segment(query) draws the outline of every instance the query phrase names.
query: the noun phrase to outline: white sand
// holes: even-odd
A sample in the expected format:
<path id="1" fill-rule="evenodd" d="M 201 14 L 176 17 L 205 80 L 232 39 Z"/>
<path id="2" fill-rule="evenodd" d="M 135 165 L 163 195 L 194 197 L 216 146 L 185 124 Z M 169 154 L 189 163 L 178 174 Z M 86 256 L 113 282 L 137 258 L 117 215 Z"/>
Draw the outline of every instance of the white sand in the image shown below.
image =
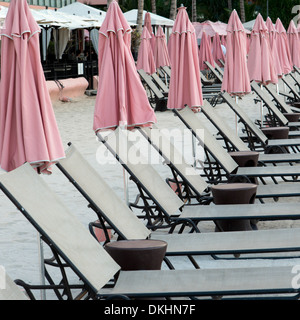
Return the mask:
<path id="1" fill-rule="evenodd" d="M 2 193 L 0 193 L 0 246 L 1 250 L 0 259 L 0 265 L 4 266 L 6 270 L 13 280 L 17 278 L 33 284 L 39 283 L 39 263 L 37 233 L 30 224 Z M 67 147 L 67 142 L 72 142 L 80 151 L 89 162 L 93 165 L 112 187 L 118 195 L 124 199 L 123 176 L 123 170 L 118 163 L 110 164 L 98 164 L 97 157 L 103 147 L 97 140 L 92 129 L 95 98 L 86 96 L 68 103 L 57 102 L 54 106 L 55 112 L 63 143 Z M 79 193 L 71 185 L 55 166 L 52 176 L 42 176 L 49 185 L 64 201 L 86 227 L 90 221 L 96 220 L 96 216 L 91 209 L 87 208 L 87 203 Z M 157 112 L 158 126 L 162 128 L 177 128 L 184 129 L 183 124 L 168 110 L 167 112 Z M 210 257 L 203 257 L 199 259 L 201 267 L 212 267 L 237 266 L 246 263 L 249 267 L 249 262 L 230 262 L 212 261 Z M 216 112 L 220 113 L 226 122 L 235 127 L 235 117 L 228 107 L 223 104 L 215 106 Z M 285 221 L 283 222 L 260 222 L 259 228 L 284 227 L 291 228 L 300 224 L 294 221 Z M 247 112 L 253 120 L 261 117 L 259 105 L 254 105 Z M 175 258 L 176 268 L 192 268 L 184 258 Z M 285 263 L 296 264 L 300 262 L 288 260 L 284 262 L 255 260 L 251 264 L 268 264 Z M 157 167 L 163 177 L 169 176 L 169 170 L 166 166 L 158 165 Z M 190 145 L 184 148 L 185 155 L 192 161 Z M 205 222 L 201 227 L 208 231 L 213 230 L 213 225 Z M 295 199 L 280 199 L 281 202 L 288 201 L 300 201 Z M 198 115 L 204 119 L 209 127 L 214 130 L 203 115 Z M 130 197 L 135 187 L 130 185 Z M 51 299 L 52 295 L 46 297 Z M 246 99 L 254 98 L 251 96 Z"/>

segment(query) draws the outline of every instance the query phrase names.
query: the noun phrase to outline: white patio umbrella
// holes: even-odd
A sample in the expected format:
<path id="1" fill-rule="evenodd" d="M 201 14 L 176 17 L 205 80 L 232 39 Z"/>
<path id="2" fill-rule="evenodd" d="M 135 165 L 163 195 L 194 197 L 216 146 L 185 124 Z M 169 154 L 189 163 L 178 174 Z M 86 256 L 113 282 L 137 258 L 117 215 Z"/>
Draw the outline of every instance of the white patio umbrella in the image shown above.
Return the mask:
<path id="1" fill-rule="evenodd" d="M 174 21 L 170 19 L 168 19 L 164 17 L 150 12 L 151 22 L 152 25 L 161 26 L 167 26 L 171 27 L 174 25 Z M 136 24 L 138 11 L 137 9 L 132 9 L 132 10 L 125 12 L 124 15 L 129 24 L 133 23 Z M 144 23 L 145 16 L 147 12 L 147 11 L 144 10 L 143 13 L 143 25 Z"/>

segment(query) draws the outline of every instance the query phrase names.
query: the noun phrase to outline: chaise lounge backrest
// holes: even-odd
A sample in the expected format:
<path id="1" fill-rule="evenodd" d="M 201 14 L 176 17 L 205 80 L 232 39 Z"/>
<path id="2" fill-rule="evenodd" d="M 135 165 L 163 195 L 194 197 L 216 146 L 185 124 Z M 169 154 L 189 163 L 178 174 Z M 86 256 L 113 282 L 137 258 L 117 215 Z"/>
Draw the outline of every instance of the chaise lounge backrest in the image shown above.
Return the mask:
<path id="1" fill-rule="evenodd" d="M 229 106 L 238 116 L 243 122 L 255 137 L 265 146 L 268 144 L 268 139 L 264 134 L 255 124 L 249 117 L 242 107 L 239 106 L 234 100 L 227 92 L 223 92 L 222 95 L 223 98 Z"/>
<path id="2" fill-rule="evenodd" d="M 186 182 L 193 191 L 200 197 L 203 191 L 208 188 L 208 185 L 204 179 L 199 174 L 194 167 L 187 163 L 182 153 L 178 151 L 168 137 L 159 129 L 154 125 L 152 129 L 148 128 L 139 129 L 142 133 L 151 143 L 155 147 L 157 151 L 161 153 L 166 163 L 176 170 L 176 171 L 180 176 L 182 180 Z"/>
<path id="3" fill-rule="evenodd" d="M 210 132 L 205 126 L 200 119 L 196 117 L 192 110 L 188 107 L 183 108 L 185 109 L 179 110 L 173 110 L 181 119 L 189 129 L 191 129 L 196 138 L 216 161 L 216 162 L 220 164 L 223 169 L 229 174 L 235 171 L 238 167 L 238 165 L 227 152 L 223 147 Z M 198 134 L 200 129 L 204 134 Z"/>
<path id="4" fill-rule="evenodd" d="M 8 173 L 0 175 L 0 188 L 44 238 L 83 281 L 96 293 L 113 277 L 120 268 L 117 264 L 77 218 L 76 216 L 69 211 L 62 201 L 27 162 L 24 165 Z"/>
<path id="5" fill-rule="evenodd" d="M 266 93 L 266 92 L 263 91 L 255 81 L 252 81 L 251 83 L 251 87 L 260 98 L 266 105 L 268 109 L 270 109 L 275 116 L 278 120 L 280 124 L 284 126 L 288 124 L 288 120 L 287 119 L 274 104 L 273 102 Z"/>
<path id="6" fill-rule="evenodd" d="M 77 187 L 87 195 L 91 206 L 94 206 L 95 211 L 101 210 L 101 214 L 110 225 L 115 227 L 114 229 L 118 231 L 123 239 L 131 240 L 134 239 L 146 239 L 150 234 L 149 230 L 136 216 L 129 208 L 116 194 L 100 175 L 82 156 L 72 143 L 66 151 L 66 157 L 60 161 L 57 165 L 61 171 L 73 181 L 74 181 Z"/>
<path id="7" fill-rule="evenodd" d="M 203 100 L 203 107 L 202 105 L 201 110 L 205 115 L 214 125 L 219 131 L 221 135 L 225 137 L 234 147 L 237 151 L 249 151 L 249 149 L 246 145 L 239 137 L 224 121 L 217 113 L 216 111 L 207 100 Z"/>
<path id="8" fill-rule="evenodd" d="M 273 84 L 267 84 L 269 85 L 265 85 L 265 87 L 269 93 L 270 93 L 273 98 L 280 106 L 283 110 L 283 112 L 288 113 L 293 113 L 293 112 L 289 105 L 287 104 L 286 103 L 283 96 L 277 93 L 275 89 L 272 85 Z"/>
<path id="9" fill-rule="evenodd" d="M 167 184 L 148 161 L 147 159 L 143 158 L 139 151 L 129 140 L 127 136 L 127 131 L 119 128 L 112 132 L 104 138 L 99 131 L 97 135 L 101 142 L 103 142 L 113 155 L 118 158 L 119 162 L 123 165 L 137 184 L 141 185 L 144 190 L 147 194 L 159 207 L 163 208 L 164 213 L 170 216 L 174 214 L 178 214 L 178 211 L 184 204 L 171 188 Z M 139 155 L 139 157 L 135 156 Z"/>

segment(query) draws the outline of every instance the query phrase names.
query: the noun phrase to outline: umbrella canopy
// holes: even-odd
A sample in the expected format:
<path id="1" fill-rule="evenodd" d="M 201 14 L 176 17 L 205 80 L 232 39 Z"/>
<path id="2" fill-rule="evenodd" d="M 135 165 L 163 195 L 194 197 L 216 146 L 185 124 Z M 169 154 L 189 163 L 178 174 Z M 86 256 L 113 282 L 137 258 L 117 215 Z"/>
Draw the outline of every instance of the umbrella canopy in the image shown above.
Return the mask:
<path id="1" fill-rule="evenodd" d="M 10 171 L 27 162 L 38 168 L 40 172 L 51 173 L 51 164 L 65 156 L 53 109 L 40 60 L 39 34 L 40 30 L 30 11 L 26 0 L 11 0 L 5 22 L 5 26 L 2 32 L 1 61 L 0 106 L 0 160 L 1 166 L 5 171 Z"/>
<path id="2" fill-rule="evenodd" d="M 287 36 L 286 31 L 280 19 L 278 18 L 277 18 L 275 26 L 275 28 L 277 32 L 278 33 L 276 37 L 277 47 L 278 54 L 282 69 L 283 74 L 287 74 L 291 72 L 293 69 L 293 67 L 290 52 Z"/>
<path id="3" fill-rule="evenodd" d="M 140 47 L 139 48 L 138 54 L 137 65 L 136 66 L 137 70 L 143 69 L 146 73 L 151 74 L 153 74 L 156 70 L 156 69 L 153 52 L 151 46 L 151 38 L 152 38 L 149 32 L 148 31 L 147 27 L 144 27 L 142 31 Z"/>
<path id="4" fill-rule="evenodd" d="M 268 29 L 269 35 L 269 40 L 271 49 L 272 57 L 273 55 L 273 60 L 275 71 L 278 77 L 280 77 L 284 74 L 283 73 L 281 65 L 279 58 L 277 47 L 277 43 L 276 38 L 278 35 L 278 33 L 276 31 L 274 24 L 273 24 L 271 19 L 268 17 L 266 21 L 266 25 Z"/>
<path id="5" fill-rule="evenodd" d="M 253 27 L 251 34 L 251 41 L 248 54 L 248 69 L 250 81 L 255 80 L 255 81 L 263 84 L 274 83 L 278 83 L 278 77 L 275 70 L 274 65 L 273 58 L 270 45 L 268 33 L 268 29 L 261 15 L 262 14 L 258 14 Z"/>
<path id="6" fill-rule="evenodd" d="M 134 61 L 130 50 L 131 34 L 131 30 L 125 18 L 116 1 L 112 1 L 107 12 L 106 17 L 99 31 L 98 63 L 99 67 L 99 74 L 98 91 L 95 104 L 94 119 L 93 128 L 96 132 L 102 129 L 113 129 L 120 125 L 130 127 L 138 125 L 143 126 L 149 126 L 156 121 L 155 114 L 149 103 L 147 95 L 138 75 Z"/>
<path id="7" fill-rule="evenodd" d="M 202 35 L 200 47 L 199 52 L 199 63 L 200 69 L 201 71 L 209 68 L 207 66 L 204 62 L 207 61 L 215 68 L 214 61 L 212 54 L 211 47 L 210 41 L 211 43 L 210 37 L 209 39 L 204 31 L 202 34 Z"/>
<path id="8" fill-rule="evenodd" d="M 215 36 L 213 36 L 212 47 L 212 55 L 215 62 L 221 67 L 223 67 L 223 66 L 219 60 L 220 59 L 225 62 L 225 56 L 223 51 L 221 45 L 220 37 L 218 33 L 217 32 Z"/>
<path id="9" fill-rule="evenodd" d="M 156 68 L 167 66 L 171 66 L 171 64 L 169 54 L 166 43 L 166 39 L 165 35 L 161 26 L 158 26 L 156 37 L 154 52 L 154 58 L 156 66 Z"/>
<path id="10" fill-rule="evenodd" d="M 288 41 L 292 60 L 293 66 L 300 67 L 300 45 L 298 31 L 293 20 L 291 20 L 287 32 Z"/>
<path id="11" fill-rule="evenodd" d="M 164 26 L 171 27 L 174 25 L 174 21 L 170 19 L 168 19 L 164 17 L 150 12 L 151 22 L 151 24 L 157 26 L 159 25 Z M 124 16 L 128 22 L 129 23 L 137 23 L 138 10 L 137 9 L 133 9 L 124 13 Z M 147 11 L 143 10 L 143 24 L 145 24 L 145 18 Z"/>
<path id="12" fill-rule="evenodd" d="M 223 80 L 221 89 L 233 95 L 242 95 L 251 92 L 250 80 L 249 77 L 246 58 L 247 52 L 247 46 L 246 33 L 237 13 L 234 9 L 229 19 L 227 28 L 226 51 L 225 63 Z"/>
<path id="13" fill-rule="evenodd" d="M 86 5 L 82 3 L 77 1 L 70 4 L 64 6 L 58 9 L 58 11 L 64 12 L 72 15 L 76 15 L 83 16 L 85 17 L 90 15 L 102 17 L 102 20 L 104 20 L 106 13 L 105 11 L 97 9 L 96 8 L 89 5 Z"/>
<path id="14" fill-rule="evenodd" d="M 90 28 L 93 27 L 100 27 L 102 24 L 104 20 L 106 13 L 106 12 L 84 4 L 79 2 L 74 2 L 70 4 L 62 7 L 57 10 L 58 11 L 65 14 L 73 15 L 73 17 L 80 17 L 87 22 L 88 22 Z"/>
<path id="15" fill-rule="evenodd" d="M 63 27 L 71 29 L 89 28 L 89 27 L 93 26 L 90 21 L 86 20 L 85 21 L 82 17 L 69 14 L 63 12 L 45 9 L 46 10 L 42 10 L 38 11 L 38 15 L 42 15 L 46 18 L 43 20 L 39 20 L 37 21 L 39 25 L 51 26 L 56 27 Z"/>
<path id="16" fill-rule="evenodd" d="M 177 108 L 183 108 L 186 104 L 190 107 L 198 107 L 203 105 L 202 92 L 202 88 L 200 76 L 198 53 L 198 48 L 196 40 L 195 30 L 189 19 L 185 7 L 179 7 L 177 15 L 169 40 L 169 49 L 172 68 L 171 74 L 167 107 L 170 109 Z"/>
<path id="17" fill-rule="evenodd" d="M 201 40 L 202 36 L 202 33 L 205 32 L 207 36 L 212 37 L 217 33 L 220 35 L 222 35 L 226 36 L 227 34 L 226 27 L 227 29 L 227 24 L 224 23 L 219 21 L 215 22 L 210 21 L 206 21 L 201 23 L 198 22 L 194 22 L 192 23 L 195 29 L 197 39 L 200 38 Z"/>
<path id="18" fill-rule="evenodd" d="M 151 37 L 150 41 L 151 45 L 151 48 L 154 53 L 155 43 L 155 39 L 156 41 L 155 36 L 152 28 L 151 21 L 151 16 L 149 12 L 148 11 L 145 15 L 144 24 L 144 28 L 145 26 L 148 30 Z"/>

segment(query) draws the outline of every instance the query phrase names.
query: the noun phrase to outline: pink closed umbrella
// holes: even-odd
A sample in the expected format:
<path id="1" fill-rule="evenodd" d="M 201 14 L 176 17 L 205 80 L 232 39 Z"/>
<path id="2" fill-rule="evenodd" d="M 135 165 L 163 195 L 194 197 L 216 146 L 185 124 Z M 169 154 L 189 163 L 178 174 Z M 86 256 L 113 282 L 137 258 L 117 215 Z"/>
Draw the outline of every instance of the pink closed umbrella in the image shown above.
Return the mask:
<path id="1" fill-rule="evenodd" d="M 223 80 L 221 90 L 227 92 L 232 95 L 243 95 L 251 92 L 251 88 L 246 59 L 247 51 L 246 33 L 236 11 L 237 10 L 233 10 L 229 19 L 227 28 L 226 51 L 225 63 Z"/>
<path id="2" fill-rule="evenodd" d="M 151 20 L 151 16 L 149 12 L 146 12 L 144 19 L 144 28 L 145 26 L 148 30 L 151 37 L 150 44 L 151 42 L 151 48 L 154 55 L 155 44 L 156 40 L 152 27 Z"/>
<path id="3" fill-rule="evenodd" d="M 293 67 L 290 52 L 287 36 L 286 31 L 282 24 L 281 19 L 277 18 L 275 26 L 275 28 L 278 33 L 277 38 L 276 36 L 277 48 L 278 54 L 282 69 L 283 74 L 287 74 L 291 72 L 293 69 Z"/>
<path id="4" fill-rule="evenodd" d="M 0 95 L 0 161 L 2 169 L 10 171 L 20 166 L 27 161 L 41 173 L 51 173 L 51 165 L 60 159 L 65 157 L 64 149 L 62 144 L 53 109 L 40 60 L 40 54 L 39 37 L 40 29 L 32 15 L 26 0 L 11 0 L 1 37 L 1 72 Z"/>
<path id="5" fill-rule="evenodd" d="M 156 64 L 156 68 L 158 68 L 166 66 L 171 66 L 171 64 L 169 54 L 167 47 L 165 35 L 161 26 L 158 26 L 156 37 L 154 53 L 154 59 Z"/>
<path id="6" fill-rule="evenodd" d="M 220 37 L 218 33 L 216 33 L 213 38 L 212 45 L 212 55 L 215 62 L 221 67 L 223 67 L 219 60 L 222 60 L 224 63 L 225 61 L 225 56 L 222 49 L 221 44 Z"/>
<path id="7" fill-rule="evenodd" d="M 208 37 L 207 36 L 205 32 L 203 32 L 202 35 L 200 47 L 199 52 L 199 63 L 200 69 L 201 71 L 209 68 L 207 66 L 204 62 L 207 61 L 214 67 L 215 67 L 214 60 L 212 54 L 210 43 L 210 38 Z"/>
<path id="8" fill-rule="evenodd" d="M 198 52 L 198 48 L 195 34 L 195 30 L 189 19 L 185 7 L 179 7 L 177 15 L 169 40 L 169 49 L 172 68 L 169 90 L 167 108 L 171 109 L 178 108 L 182 108 L 186 105 L 192 108 L 201 106 L 203 105 L 202 92 L 202 88 L 199 65 Z"/>
<path id="9" fill-rule="evenodd" d="M 276 38 L 278 37 L 278 33 L 275 28 L 273 24 L 271 19 L 268 17 L 266 21 L 266 25 L 268 29 L 269 35 L 269 40 L 271 49 L 272 57 L 273 55 L 273 60 L 275 71 L 277 75 L 279 78 L 282 77 L 283 73 L 281 63 L 279 58 L 277 46 L 277 42 Z"/>
<path id="10" fill-rule="evenodd" d="M 269 40 L 268 29 L 261 15 L 262 14 L 258 14 L 253 27 L 251 34 L 251 41 L 248 54 L 248 62 L 247 62 L 250 81 L 254 80 L 255 81 L 261 84 L 276 83 L 278 82 L 278 78 L 274 67 L 274 63 Z"/>
<path id="11" fill-rule="evenodd" d="M 130 50 L 131 36 L 131 29 L 116 1 L 113 0 L 110 5 L 105 18 L 99 32 L 98 58 L 99 74 L 98 90 L 95 104 L 93 128 L 95 132 L 106 129 L 113 129 L 119 126 L 133 127 L 137 125 L 142 126 L 151 126 L 156 120 L 155 114 L 149 103 L 147 95 L 138 75 L 134 61 Z"/>
<path id="12" fill-rule="evenodd" d="M 151 74 L 153 74 L 156 70 L 156 69 L 153 52 L 151 46 L 151 37 L 146 27 L 144 27 L 142 33 L 141 37 L 141 41 L 138 53 L 137 65 L 136 66 L 137 70 L 143 69 L 146 73 Z"/>
<path id="13" fill-rule="evenodd" d="M 288 28 L 287 33 L 288 40 L 291 56 L 293 66 L 300 67 L 300 43 L 298 31 L 293 20 L 291 20 Z"/>
<path id="14" fill-rule="evenodd" d="M 226 47 L 226 37 L 227 36 L 223 35 L 221 37 L 221 44 Z"/>

